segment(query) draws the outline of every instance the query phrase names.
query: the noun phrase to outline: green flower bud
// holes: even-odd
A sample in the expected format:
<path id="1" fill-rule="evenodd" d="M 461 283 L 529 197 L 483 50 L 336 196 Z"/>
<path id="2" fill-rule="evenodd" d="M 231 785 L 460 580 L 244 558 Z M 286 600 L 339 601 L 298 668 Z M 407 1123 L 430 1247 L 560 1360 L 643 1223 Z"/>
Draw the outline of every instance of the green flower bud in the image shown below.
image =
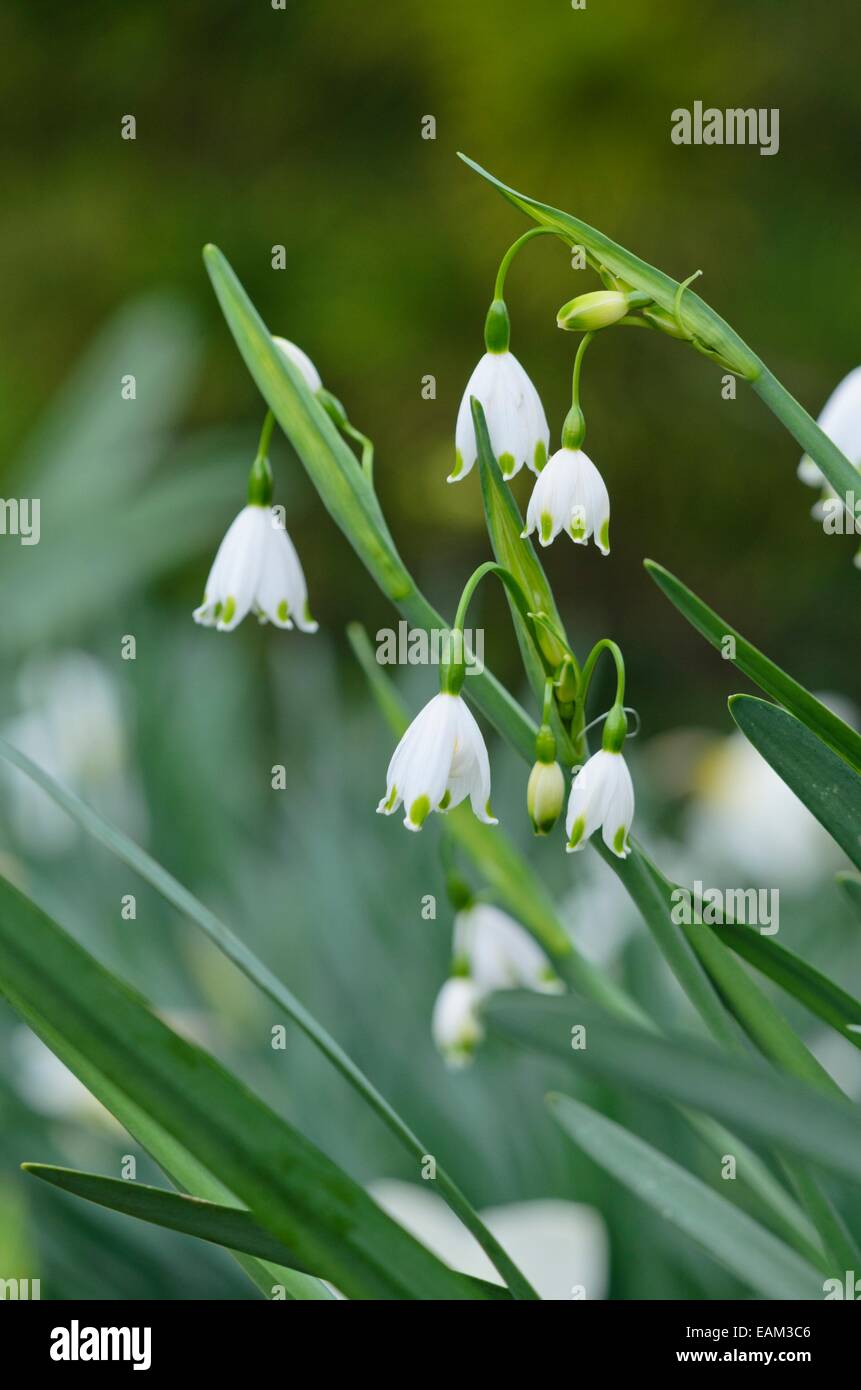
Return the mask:
<path id="1" fill-rule="evenodd" d="M 570 331 L 592 332 L 615 324 L 627 314 L 629 307 L 629 299 L 627 294 L 614 290 L 602 290 L 581 294 L 561 307 L 557 315 L 557 323 L 560 328 Z"/>
<path id="2" fill-rule="evenodd" d="M 565 779 L 561 768 L 557 762 L 547 762 L 539 760 L 534 764 L 529 777 L 527 791 L 527 808 L 536 835 L 546 835 L 551 831 L 561 813 L 565 799 Z"/>

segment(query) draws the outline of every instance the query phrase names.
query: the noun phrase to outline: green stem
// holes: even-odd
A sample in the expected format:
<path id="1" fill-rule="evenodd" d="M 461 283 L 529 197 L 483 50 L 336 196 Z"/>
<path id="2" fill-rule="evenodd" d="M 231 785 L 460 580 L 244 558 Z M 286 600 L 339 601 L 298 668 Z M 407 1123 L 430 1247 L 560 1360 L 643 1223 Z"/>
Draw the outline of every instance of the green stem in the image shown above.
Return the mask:
<path id="1" fill-rule="evenodd" d="M 531 229 L 518 238 L 509 248 L 503 257 L 497 273 L 494 292 L 494 299 L 503 299 L 506 276 L 512 262 L 524 245 L 537 236 L 551 233 L 552 229 L 540 227 Z M 553 235 L 559 235 L 553 231 Z"/>
<path id="2" fill-rule="evenodd" d="M 478 567 L 466 582 L 458 605 L 452 630 L 453 635 L 458 635 L 462 638 L 469 604 L 478 585 L 487 575 L 492 574 L 499 578 L 511 595 L 528 631 L 545 670 L 545 674 L 550 674 L 547 668 L 547 662 L 542 653 L 534 632 L 527 598 L 519 583 L 508 569 L 494 561 L 487 561 Z M 457 694 L 462 687 L 464 672 L 462 662 L 456 660 L 441 670 L 441 689 Z"/>
<path id="3" fill-rule="evenodd" d="M 580 401 L 579 397 L 582 360 L 587 348 L 595 336 L 593 332 L 586 332 L 579 344 L 576 352 L 572 377 L 572 405 L 575 409 L 580 410 Z"/>
<path id="4" fill-rule="evenodd" d="M 270 443 L 275 423 L 275 417 L 271 409 L 266 414 L 261 431 L 257 450 L 256 459 L 261 460 L 268 457 Z"/>
<path id="5" fill-rule="evenodd" d="M 846 495 L 859 491 L 859 472 L 799 403 L 763 364 L 761 372 L 753 383 L 753 389 L 817 465 L 852 517 L 852 511 Z"/>

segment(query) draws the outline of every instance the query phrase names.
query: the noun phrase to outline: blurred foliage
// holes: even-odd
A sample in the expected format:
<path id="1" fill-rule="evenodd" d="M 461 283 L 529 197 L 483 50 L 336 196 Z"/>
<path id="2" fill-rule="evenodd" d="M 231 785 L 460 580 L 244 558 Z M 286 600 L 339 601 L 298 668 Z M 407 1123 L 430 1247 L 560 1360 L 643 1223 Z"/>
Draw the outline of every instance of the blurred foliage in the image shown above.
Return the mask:
<path id="1" fill-rule="evenodd" d="M 562 0 L 347 6 L 328 0 L 273 11 L 266 1 L 44 7 L 8 0 L 1 15 L 4 214 L 0 252 L 8 273 L 0 313 L 0 463 L 4 495 L 41 496 L 43 539 L 37 548 L 1 541 L 0 717 L 21 717 L 21 665 L 63 646 L 96 655 L 116 685 L 126 743 L 121 775 L 142 807 L 133 833 L 232 924 L 310 1006 L 436 1151 L 478 1206 L 552 1194 L 596 1203 L 611 1226 L 613 1297 L 735 1297 L 739 1287 L 569 1148 L 544 1112 L 542 1094 L 558 1081 L 544 1064 L 489 1045 L 472 1071 L 452 1079 L 432 1051 L 427 1019 L 448 965 L 450 924 L 432 830 L 414 838 L 372 814 L 391 746 L 340 639 L 349 618 L 375 629 L 393 620 L 281 442 L 275 445 L 276 488 L 306 569 L 319 638 L 245 626 L 230 639 L 195 629 L 190 620 L 213 548 L 239 504 L 262 410 L 214 303 L 198 254 L 207 240 L 224 248 L 272 328 L 304 345 L 357 424 L 376 439 L 379 495 L 400 547 L 430 598 L 449 609 L 467 572 L 487 554 L 476 477 L 447 488 L 457 401 L 476 358 L 498 256 L 526 224 L 454 157 L 462 148 L 516 187 L 573 211 L 677 276 L 703 267 L 702 292 L 813 412 L 860 356 L 856 162 L 861 105 L 850 16 L 795 0 L 594 3 L 576 12 Z M 846 638 L 852 543 L 825 538 L 808 516 L 812 495 L 794 480 L 798 449 L 750 394 L 722 401 L 719 369 L 668 340 L 618 331 L 592 350 L 582 381 L 591 452 L 606 476 L 614 507 L 611 558 L 558 543 L 544 558 L 578 648 L 610 630 L 627 652 L 630 696 L 649 736 L 682 724 L 729 728 L 723 697 L 742 683 L 675 614 L 640 568 L 645 553 L 664 562 L 804 683 L 861 697 L 854 644 Z M 161 1008 L 186 1016 L 207 1044 L 361 1179 L 409 1173 L 393 1142 L 305 1041 L 291 1032 L 287 1054 L 271 1051 L 272 1008 L 123 869 L 80 839 L 49 855 L 19 839 L 4 777 L 0 837 L 5 870 Z M 13 1018 L 0 1015 L 0 1264 L 37 1260 L 47 1297 L 251 1297 L 228 1256 L 31 1188 L 15 1172 L 21 1159 L 68 1162 L 114 1174 L 128 1141 L 77 1113 L 42 1115 L 12 1051 Z M 556 307 L 593 283 L 544 238 L 527 250 L 508 278 L 514 347 L 543 393 L 555 438 L 566 406 L 572 343 L 555 329 Z M 858 933 L 832 889 L 815 887 L 783 906 L 780 938 L 857 991 Z M 670 110 L 696 101 L 780 108 L 781 153 L 770 159 L 749 148 L 678 148 L 669 143 Z M 703 1159 L 668 1111 L 588 1085 L 581 1094 L 695 1168 Z M 660 1016 L 694 1026 L 647 940 L 635 933 L 619 951 L 624 982 Z M 495 808 L 528 845 L 521 768 L 493 748 Z M 644 756 L 640 807 L 656 838 L 679 833 L 679 807 Z M 519 682 L 503 596 L 482 596 L 489 664 Z M 571 920 L 596 935 L 631 918 L 627 906 L 587 894 L 568 903 Z M 556 840 L 535 853 L 555 892 L 568 893 L 573 871 Z M 432 692 L 431 674 L 405 673 L 413 705 Z M 420 897 L 440 894 L 437 922 L 421 921 Z M 138 893 L 137 922 L 120 920 L 120 896 Z M 287 766 L 288 794 L 270 790 L 273 764 Z M 137 375 L 137 401 L 120 401 L 123 374 Z M 136 635 L 137 661 L 120 661 L 122 635 Z M 135 114 L 137 141 L 120 140 L 120 119 Z M 287 271 L 271 270 L 271 247 L 287 246 Z M 437 140 L 420 139 L 423 115 L 436 116 Z M 420 398 L 426 373 L 437 377 L 437 400 Z M 597 923 L 578 921 L 577 902 L 590 903 Z"/>

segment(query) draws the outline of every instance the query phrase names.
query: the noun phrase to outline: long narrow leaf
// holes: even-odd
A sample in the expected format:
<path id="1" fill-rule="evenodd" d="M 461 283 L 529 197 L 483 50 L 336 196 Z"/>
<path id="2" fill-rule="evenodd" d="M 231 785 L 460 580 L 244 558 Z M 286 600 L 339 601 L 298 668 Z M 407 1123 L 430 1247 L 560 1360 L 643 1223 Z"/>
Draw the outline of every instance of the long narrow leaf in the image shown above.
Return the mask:
<path id="1" fill-rule="evenodd" d="M 647 559 L 644 564 L 649 575 L 685 618 L 715 649 L 728 654 L 724 657 L 803 723 L 857 770 L 861 772 L 861 735 L 749 642 L 734 628 L 710 608 L 677 578 L 659 564 Z"/>
<path id="2" fill-rule="evenodd" d="M 745 1060 L 723 1056 L 715 1048 L 687 1037 L 670 1040 L 617 1024 L 593 1006 L 561 997 L 542 997 L 514 992 L 493 996 L 484 1007 L 484 1019 L 493 1031 L 527 1044 L 559 1061 L 566 1058 L 575 1070 L 601 1076 L 627 1090 L 638 1090 L 708 1112 L 749 1135 L 753 1140 L 805 1157 L 826 1171 L 861 1184 L 861 1117 L 852 1104 Z M 587 1046 L 573 1050 L 571 1029 L 585 1023 Z"/>
<path id="3" fill-rule="evenodd" d="M 280 980 L 258 958 L 224 923 L 128 836 L 111 825 L 14 747 L 0 739 L 0 756 L 31 778 L 89 834 L 142 876 L 163 897 L 199 927 L 218 948 L 300 1028 L 375 1111 L 413 1156 L 422 1161 L 428 1149 L 340 1046 Z M 529 1284 L 482 1222 L 441 1164 L 437 1165 L 436 1188 L 475 1237 L 516 1297 L 535 1297 Z"/>
<path id="4" fill-rule="evenodd" d="M 17 999 L 39 1011 L 84 1056 L 235 1193 L 268 1231 L 350 1297 L 382 1299 L 472 1299 L 476 1293 L 379 1209 L 362 1188 L 299 1133 L 256 1098 L 204 1052 L 174 1033 L 25 896 L 0 878 L 0 985 L 14 1006 Z"/>
<path id="5" fill-rule="evenodd" d="M 737 725 L 757 750 L 824 827 L 856 866 L 861 869 L 861 779 L 829 748 L 795 717 L 778 707 L 755 697 L 736 695 L 729 700 L 730 712 Z"/>
<path id="6" fill-rule="evenodd" d="M 822 1275 L 733 1204 L 647 1143 L 604 1116 L 565 1095 L 548 1096 L 549 1109 L 561 1127 L 590 1158 L 695 1241 L 750 1288 L 768 1299 L 812 1299 L 823 1297 Z"/>

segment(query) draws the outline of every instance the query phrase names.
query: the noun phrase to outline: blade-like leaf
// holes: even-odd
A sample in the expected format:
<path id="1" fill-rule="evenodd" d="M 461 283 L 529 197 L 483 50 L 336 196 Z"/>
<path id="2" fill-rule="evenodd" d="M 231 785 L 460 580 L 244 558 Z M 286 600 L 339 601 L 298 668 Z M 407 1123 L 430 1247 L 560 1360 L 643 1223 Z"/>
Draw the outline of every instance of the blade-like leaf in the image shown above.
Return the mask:
<path id="1" fill-rule="evenodd" d="M 350 1297 L 382 1299 L 472 1299 L 476 1292 L 384 1214 L 362 1189 L 311 1143 L 257 1099 L 203 1051 L 175 1034 L 25 896 L 0 878 L 0 986 L 11 1002 L 34 1008 L 89 1061 L 227 1186 L 269 1232 L 295 1252 L 302 1264 L 319 1271 Z"/>
<path id="2" fill-rule="evenodd" d="M 713 931 L 751 965 L 801 1003 L 812 1013 L 827 1023 L 854 1045 L 861 1048 L 861 1003 L 820 972 L 772 938 L 765 938 L 752 927 L 726 923 Z"/>
<path id="3" fill-rule="evenodd" d="M 286 1013 L 362 1096 L 410 1152 L 421 1161 L 428 1150 L 341 1047 L 279 979 L 202 903 L 129 837 L 103 820 L 98 814 L 41 769 L 25 755 L 0 738 L 0 757 L 26 774 L 95 839 L 146 879 L 164 898 L 202 929 L 219 950 Z M 528 1283 L 483 1223 L 439 1162 L 436 1171 L 437 1190 L 476 1238 L 516 1297 L 535 1297 Z"/>
<path id="4" fill-rule="evenodd" d="M 769 1299 L 821 1299 L 823 1292 L 822 1275 L 740 1209 L 644 1141 L 592 1109 L 562 1094 L 548 1096 L 549 1110 L 566 1133 L 590 1158 L 700 1245 L 751 1289 Z"/>
<path id="5" fill-rule="evenodd" d="M 800 720 L 857 770 L 861 772 L 861 735 L 751 644 L 734 628 L 710 608 L 679 580 L 662 566 L 650 560 L 645 560 L 645 568 L 657 585 L 695 629 L 733 664 L 764 691 Z"/>
<path id="6" fill-rule="evenodd" d="M 213 1202 L 235 1204 L 236 1197 L 177 1141 L 138 1107 L 123 1090 L 110 1082 L 78 1052 L 32 1008 L 16 996 L 13 1006 L 28 1026 L 151 1156 L 179 1191 Z M 333 1296 L 321 1281 L 290 1268 L 231 1251 L 244 1270 L 267 1298 L 272 1297 L 275 1289 L 283 1290 L 283 1298 L 293 1301 L 312 1301 L 331 1300 Z"/>
<path id="7" fill-rule="evenodd" d="M 861 1115 L 847 1102 L 741 1058 L 728 1058 L 710 1046 L 688 1037 L 671 1040 L 619 1025 L 593 1006 L 563 996 L 549 997 L 514 992 L 493 996 L 483 1008 L 484 1019 L 493 1031 L 527 1044 L 559 1061 L 566 1059 L 578 1071 L 598 1075 L 627 1089 L 638 1090 L 710 1113 L 765 1144 L 794 1153 L 843 1178 L 861 1183 Z M 571 1029 L 578 1024 L 586 1025 L 586 1047 L 573 1049 Z"/>
<path id="8" fill-rule="evenodd" d="M 282 1264 L 289 1259 L 294 1269 L 298 1263 L 292 1253 L 264 1229 L 247 1210 L 181 1195 L 150 1186 L 52 1165 L 25 1163 L 21 1166 L 25 1172 L 65 1191 L 114 1211 L 268 1261 Z M 484 1299 L 511 1300 L 508 1289 L 477 1279 L 469 1279 Z"/>
<path id="9" fill-rule="evenodd" d="M 820 822 L 856 866 L 861 869 L 861 779 L 829 748 L 795 717 L 778 707 L 755 697 L 736 695 L 729 700 L 730 712 L 739 728 L 780 777 Z"/>
<path id="10" fill-rule="evenodd" d="M 854 875 L 847 873 L 839 873 L 836 880 L 846 899 L 852 906 L 857 914 L 861 917 L 861 880 Z"/>

